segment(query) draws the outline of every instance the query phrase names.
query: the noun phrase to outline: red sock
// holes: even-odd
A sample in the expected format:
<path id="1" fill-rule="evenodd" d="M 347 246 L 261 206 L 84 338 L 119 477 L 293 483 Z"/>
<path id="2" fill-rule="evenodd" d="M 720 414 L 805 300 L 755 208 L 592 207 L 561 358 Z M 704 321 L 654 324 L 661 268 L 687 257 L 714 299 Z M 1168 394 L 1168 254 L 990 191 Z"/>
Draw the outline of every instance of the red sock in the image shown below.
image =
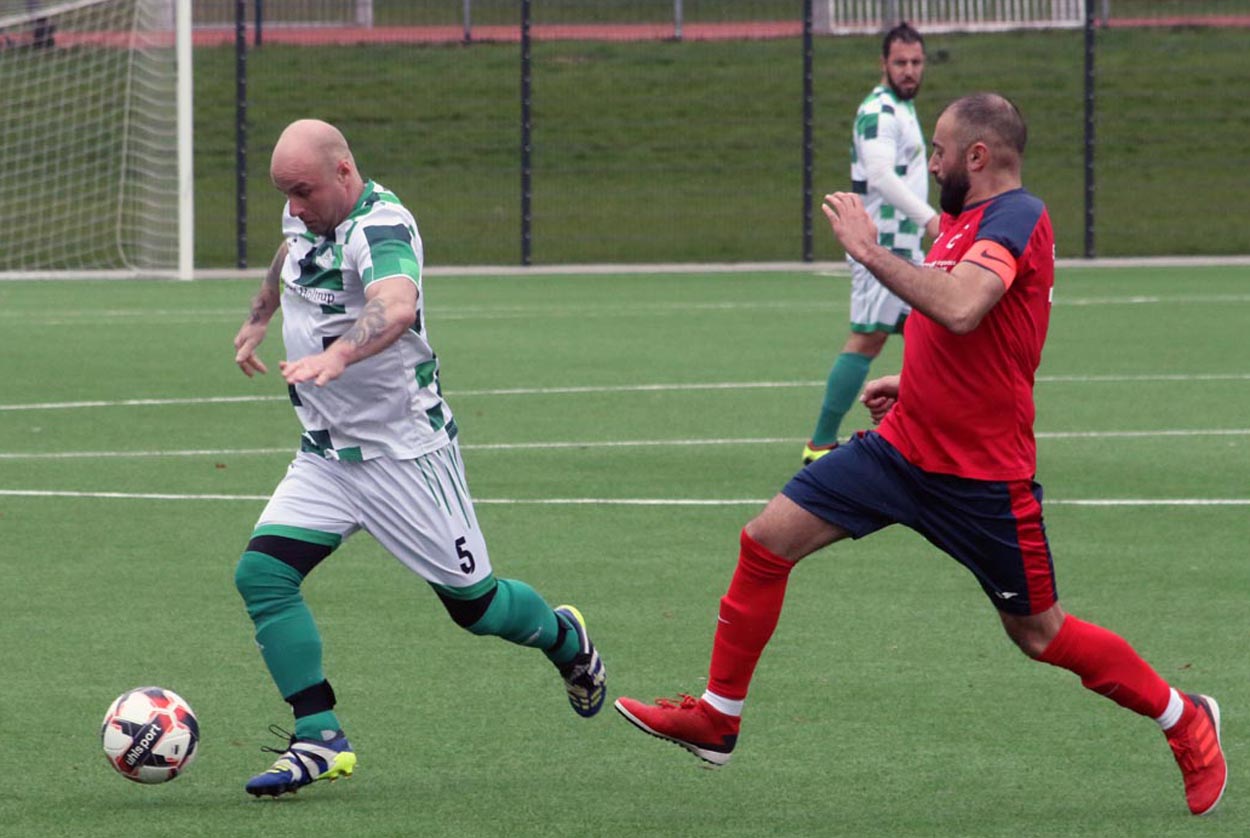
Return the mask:
<path id="1" fill-rule="evenodd" d="M 740 538 L 741 548 L 738 562 L 727 593 L 721 600 L 711 659 L 708 688 L 712 692 L 727 699 L 740 700 L 745 698 L 759 657 L 774 631 L 782 608 L 787 582 L 794 563 L 772 553 L 753 540 L 744 530 Z"/>
<path id="2" fill-rule="evenodd" d="M 1057 634 L 1037 660 L 1072 671 L 1080 677 L 1085 687 L 1139 714 L 1153 718 L 1161 716 L 1167 708 L 1170 697 L 1170 687 L 1124 639 L 1111 631 L 1068 615 Z"/>

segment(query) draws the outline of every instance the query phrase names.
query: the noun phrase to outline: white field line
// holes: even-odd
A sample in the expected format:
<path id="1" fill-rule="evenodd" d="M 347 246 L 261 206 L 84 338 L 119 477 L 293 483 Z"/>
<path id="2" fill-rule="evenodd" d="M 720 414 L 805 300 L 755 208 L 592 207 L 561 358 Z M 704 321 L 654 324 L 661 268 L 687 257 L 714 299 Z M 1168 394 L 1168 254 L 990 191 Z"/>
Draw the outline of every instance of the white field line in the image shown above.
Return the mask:
<path id="1" fill-rule="evenodd" d="M 718 301 L 646 303 L 632 301 L 626 311 L 621 306 L 597 303 L 548 305 L 532 304 L 485 306 L 439 306 L 433 318 L 438 321 L 500 320 L 515 319 L 585 317 L 659 316 L 692 312 L 737 311 L 831 311 L 846 310 L 850 304 L 844 300 L 829 299 L 813 301 Z M 155 319 L 159 324 L 242 321 L 246 314 L 244 309 L 211 309 L 189 310 L 137 309 L 74 310 L 70 309 L 44 315 L 20 311 L 0 311 L 0 323 L 6 320 L 19 321 L 24 325 L 56 326 L 69 325 L 80 327 L 119 321 Z"/>
<path id="2" fill-rule="evenodd" d="M 493 320 L 544 317 L 620 317 L 624 315 L 654 315 L 677 314 L 694 311 L 841 311 L 850 305 L 846 300 L 830 298 L 814 300 L 670 302 L 632 302 L 624 312 L 620 306 L 595 303 L 550 305 L 458 306 L 454 305 L 438 306 L 432 316 L 439 321 Z M 44 315 L 18 310 L 0 311 L 0 321 L 19 320 L 24 324 L 48 326 L 72 325 L 76 328 L 115 321 L 157 319 L 161 324 L 209 322 L 242 320 L 247 312 L 242 308 L 210 309 L 135 309 L 66 310 Z M 1057 306 L 1190 305 L 1250 304 L 1250 293 L 1133 295 L 1123 296 L 1066 297 L 1060 291 L 1052 303 Z"/>
<path id="3" fill-rule="evenodd" d="M 465 451 L 499 451 L 687 447 L 730 446 L 749 446 L 779 444 L 800 444 L 806 440 L 801 437 L 755 437 L 751 438 L 711 438 L 632 440 L 556 441 L 505 443 L 467 443 L 460 446 Z M 285 447 L 87 451 L 31 452 L 0 452 L 0 461 L 37 460 L 223 457 L 244 456 L 294 455 L 295 447 Z M 1039 432 L 1035 436 L 1041 440 L 1094 439 L 1135 439 L 1181 437 L 1233 437 L 1250 436 L 1250 428 L 1236 429 L 1177 429 Z"/>
<path id="4" fill-rule="evenodd" d="M 647 274 L 778 272 L 818 273 L 827 272 L 845 275 L 849 272 L 845 261 L 781 261 L 772 262 L 690 263 L 586 263 L 519 267 L 511 265 L 425 266 L 422 274 L 429 277 L 454 277 L 467 280 L 509 277 L 584 276 Z M 1250 255 L 1226 256 L 1179 256 L 1123 257 L 1093 259 L 1061 258 L 1056 260 L 1056 269 L 1240 266 L 1250 265 Z M 123 279 L 166 281 L 173 278 L 168 271 L 111 270 L 85 272 L 63 271 L 43 271 L 35 273 L 0 272 L 0 281 Z M 245 280 L 259 282 L 265 273 L 263 267 L 240 269 L 224 267 L 196 269 L 193 274 L 196 280 Z"/>
<path id="5" fill-rule="evenodd" d="M 698 382 L 663 384 L 564 386 L 554 387 L 469 389 L 450 391 L 448 396 L 453 400 L 466 397 L 577 395 L 603 393 L 723 391 L 766 389 L 788 389 L 822 387 L 827 383 L 822 380 L 797 380 L 791 381 L 716 382 Z M 176 398 L 155 398 L 4 404 L 0 404 L 0 412 L 128 407 L 204 405 L 288 401 L 287 395 L 244 395 Z M 1105 383 L 1250 381 L 1250 373 L 1177 374 L 1042 375 L 1036 378 L 1037 383 Z"/>
<path id="6" fill-rule="evenodd" d="M 698 507 L 763 506 L 768 499 L 610 498 L 475 498 L 474 503 L 480 505 L 558 505 L 666 507 Z M 256 502 L 269 500 L 267 495 L 229 494 L 127 493 L 123 492 L 0 489 L 0 497 L 58 498 L 190 501 L 241 501 Z M 1236 507 L 1250 506 L 1250 498 L 1174 498 L 1152 499 L 1130 498 L 1126 499 L 1048 499 L 1045 503 L 1050 506 L 1061 505 L 1089 507 Z"/>
<path id="7" fill-rule="evenodd" d="M 67 402 L 55 402 L 0 405 L 0 411 L 60 410 L 98 408 L 149 406 L 227 404 L 289 400 L 284 396 L 218 396 L 210 397 L 152 399 L 99 400 Z"/>

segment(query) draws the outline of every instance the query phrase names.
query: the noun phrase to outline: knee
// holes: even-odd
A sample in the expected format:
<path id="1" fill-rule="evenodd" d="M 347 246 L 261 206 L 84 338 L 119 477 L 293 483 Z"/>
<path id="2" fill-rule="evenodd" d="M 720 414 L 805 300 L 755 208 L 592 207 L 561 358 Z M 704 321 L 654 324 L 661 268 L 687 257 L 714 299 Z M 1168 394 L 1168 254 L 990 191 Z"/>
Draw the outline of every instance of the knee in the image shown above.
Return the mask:
<path id="1" fill-rule="evenodd" d="M 499 633 L 498 619 L 492 619 L 492 614 L 497 615 L 499 609 L 491 609 L 499 589 L 497 582 L 485 592 L 471 598 L 465 599 L 454 597 L 442 589 L 436 588 L 436 592 L 452 620 L 459 626 L 476 635 L 487 635 Z"/>
<path id="2" fill-rule="evenodd" d="M 1011 640 L 1024 653 L 1035 660 L 1041 658 L 1055 638 L 1063 622 L 1063 613 L 1056 608 L 1024 618 L 1014 614 L 999 614 L 1003 622 L 1003 627 Z"/>
<path id="3" fill-rule="evenodd" d="M 872 332 L 864 333 L 852 332 L 844 346 L 842 351 L 863 356 L 871 360 L 875 359 L 882 351 L 890 334 L 886 332 Z"/>
<path id="4" fill-rule="evenodd" d="M 1050 638 L 1046 638 L 1034 632 L 1015 634 L 1009 632 L 1009 637 L 1024 654 L 1030 658 L 1035 660 L 1041 657 L 1050 642 Z"/>
<path id="5" fill-rule="evenodd" d="M 242 597 L 249 613 L 254 619 L 292 597 L 298 597 L 302 577 L 292 568 L 273 557 L 259 552 L 247 551 L 240 558 L 236 564 L 234 578 L 236 588 Z"/>
<path id="6" fill-rule="evenodd" d="M 333 551 L 333 546 L 323 542 L 308 541 L 272 534 L 253 535 L 236 566 L 234 583 L 250 609 L 258 603 L 297 595 L 304 577 Z"/>

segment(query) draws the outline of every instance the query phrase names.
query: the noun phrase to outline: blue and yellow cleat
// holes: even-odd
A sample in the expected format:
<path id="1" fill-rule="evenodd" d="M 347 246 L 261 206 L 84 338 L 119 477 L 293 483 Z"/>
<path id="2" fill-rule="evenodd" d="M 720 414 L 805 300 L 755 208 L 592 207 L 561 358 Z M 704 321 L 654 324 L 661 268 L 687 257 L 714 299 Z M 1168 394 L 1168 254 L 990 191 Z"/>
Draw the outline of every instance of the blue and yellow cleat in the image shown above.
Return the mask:
<path id="1" fill-rule="evenodd" d="M 809 465 L 827 454 L 838 447 L 839 443 L 836 441 L 830 444 L 822 445 L 816 445 L 810 441 L 804 447 L 802 458 L 803 467 Z"/>
<path id="2" fill-rule="evenodd" d="M 554 610 L 557 615 L 567 621 L 577 634 L 579 642 L 579 651 L 570 662 L 556 666 L 564 680 L 569 702 L 576 713 L 583 717 L 592 717 L 600 711 L 606 698 L 606 670 L 598 653 L 588 636 L 583 615 L 572 605 L 559 605 Z"/>
<path id="3" fill-rule="evenodd" d="M 290 792 L 296 792 L 299 788 L 319 780 L 332 780 L 351 775 L 356 765 L 357 759 L 344 733 L 340 730 L 333 739 L 326 741 L 299 739 L 275 726 L 270 728 L 276 735 L 289 737 L 288 747 L 282 751 L 265 747 L 261 749 L 280 755 L 273 765 L 266 771 L 251 778 L 245 786 L 247 792 L 255 796 L 277 796 Z"/>

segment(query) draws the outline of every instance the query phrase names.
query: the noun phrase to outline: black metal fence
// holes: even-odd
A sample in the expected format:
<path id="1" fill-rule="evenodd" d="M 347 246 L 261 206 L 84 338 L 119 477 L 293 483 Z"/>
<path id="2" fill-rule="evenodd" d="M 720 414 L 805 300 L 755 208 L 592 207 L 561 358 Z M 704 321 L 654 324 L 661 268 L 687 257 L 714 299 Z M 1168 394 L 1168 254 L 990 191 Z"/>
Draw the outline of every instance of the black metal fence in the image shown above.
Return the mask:
<path id="1" fill-rule="evenodd" d="M 267 259 L 275 197 L 269 193 L 249 211 L 247 190 L 262 190 L 267 153 L 283 120 L 310 114 L 272 96 L 301 81 L 278 79 L 301 49 L 313 64 L 368 53 L 380 73 L 409 82 L 361 96 L 344 79 L 333 95 L 352 101 L 317 114 L 339 121 L 373 175 L 416 205 L 433 263 L 541 263 L 604 261 L 784 261 L 840 258 L 834 242 L 818 232 L 820 194 L 845 186 L 851 121 L 856 105 L 879 76 L 880 33 L 840 38 L 822 34 L 812 6 L 832 0 L 595 0 L 450 0 L 438 3 L 341 0 L 199 0 L 194 8 L 200 34 L 221 30 L 218 50 L 234 48 L 237 64 L 235 262 L 247 264 L 249 227 L 263 225 L 253 263 Z M 928 37 L 929 68 L 918 106 L 927 132 L 941 103 L 969 90 L 992 87 L 1011 95 L 1030 118 L 1031 136 L 1026 180 L 1050 205 L 1063 256 L 1250 252 L 1250 233 L 1244 224 L 1206 222 L 1243 199 L 1228 173 L 1246 171 L 1246 66 L 1227 47 L 1250 38 L 1250 12 L 1249 0 L 1164 1 L 1095 0 L 1056 29 L 967 33 L 937 28 Z M 383 144 L 386 122 L 414 123 L 408 157 L 397 159 Z M 198 248 L 200 264 L 220 264 L 222 218 Z"/>

